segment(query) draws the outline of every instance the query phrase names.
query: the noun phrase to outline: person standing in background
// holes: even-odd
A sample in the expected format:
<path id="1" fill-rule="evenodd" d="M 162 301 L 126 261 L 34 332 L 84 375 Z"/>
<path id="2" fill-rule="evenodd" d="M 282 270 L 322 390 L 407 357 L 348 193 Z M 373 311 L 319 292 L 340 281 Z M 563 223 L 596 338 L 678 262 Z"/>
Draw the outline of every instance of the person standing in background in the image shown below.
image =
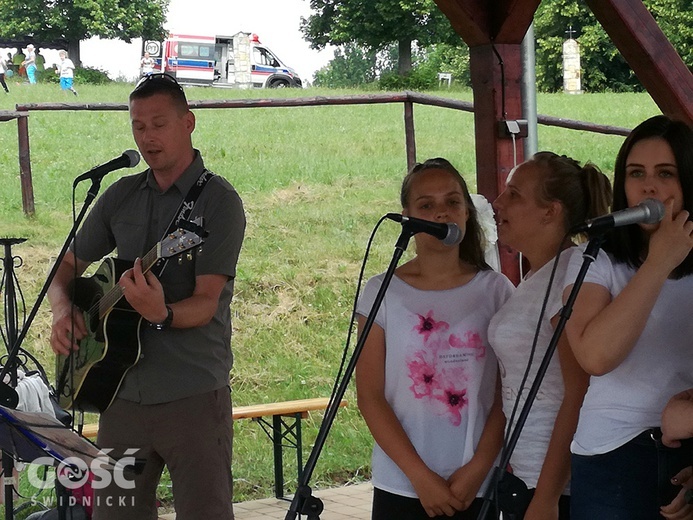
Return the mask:
<path id="1" fill-rule="evenodd" d="M 24 60 L 21 65 L 24 67 L 30 84 L 36 84 L 36 72 L 37 68 L 36 63 L 36 56 L 34 44 L 30 44 L 26 46 L 27 52 Z"/>
<path id="2" fill-rule="evenodd" d="M 154 69 L 155 62 L 154 58 L 151 57 L 149 52 L 145 52 L 140 64 L 141 68 L 141 76 L 146 76 L 152 74 Z"/>

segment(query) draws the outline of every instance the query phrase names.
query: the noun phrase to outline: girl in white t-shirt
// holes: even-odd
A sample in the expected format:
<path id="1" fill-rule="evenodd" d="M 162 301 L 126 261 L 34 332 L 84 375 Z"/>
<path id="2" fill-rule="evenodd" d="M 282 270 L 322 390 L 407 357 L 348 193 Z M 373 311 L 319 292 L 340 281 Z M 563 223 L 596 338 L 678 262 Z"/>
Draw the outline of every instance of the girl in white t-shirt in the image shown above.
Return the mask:
<path id="1" fill-rule="evenodd" d="M 481 229 L 465 181 L 449 162 L 439 158 L 415 166 L 405 178 L 401 190 L 403 215 L 441 223 L 456 223 L 464 234 L 460 245 L 449 246 L 429 234 L 415 234 L 416 257 L 396 269 L 356 367 L 356 378 L 359 408 L 375 440 L 372 463 L 372 482 L 375 488 L 372 515 L 373 520 L 422 520 L 430 517 L 476 519 L 480 508 L 484 482 L 500 448 L 504 422 L 496 379 L 497 363 L 486 337 L 489 319 L 511 294 L 512 286 L 508 279 L 489 268 L 485 261 Z M 369 280 L 357 308 L 361 331 L 383 279 L 382 274 Z"/>
<path id="2" fill-rule="evenodd" d="M 623 143 L 615 163 L 613 211 L 633 207 L 650 197 L 664 203 L 665 213 L 661 223 L 617 227 L 607 235 L 603 248 L 589 269 L 566 329 L 571 346 L 579 363 L 591 376 L 572 446 L 572 520 L 590 520 L 597 518 L 648 520 L 662 516 L 666 518 L 691 518 L 691 506 L 683 501 L 670 504 L 680 490 L 670 482 L 681 468 L 691 464 L 691 451 L 683 447 L 675 449 L 665 447 L 661 441 L 661 414 L 670 396 L 693 386 L 693 222 L 689 219 L 693 208 L 693 130 L 686 123 L 674 121 L 665 116 L 655 116 L 638 125 Z M 566 281 L 573 280 L 583 262 L 580 254 L 572 256 Z"/>
<path id="3" fill-rule="evenodd" d="M 583 167 L 573 159 L 550 152 L 540 152 L 513 170 L 508 177 L 505 189 L 493 203 L 498 224 L 498 235 L 501 242 L 521 252 L 531 268 L 511 297 L 492 319 L 489 328 L 489 341 L 499 361 L 504 413 L 508 422 L 516 405 L 512 431 L 552 337 L 562 304 L 563 280 L 570 256 L 566 250 L 574 245 L 570 238 L 570 230 L 587 219 L 607 213 L 611 198 L 611 188 L 608 178 L 590 163 Z M 570 443 L 577 424 L 579 411 L 588 381 L 588 375 L 577 365 L 564 333 L 560 339 L 509 462 L 513 475 L 522 480 L 529 490 L 513 498 L 504 497 L 506 518 L 543 519 L 569 519 Z M 540 323 L 541 312 L 557 254 L 562 251 L 556 270 L 545 310 Z M 523 385 L 523 379 L 531 358 L 531 367 Z M 538 330 L 536 346 L 532 354 L 533 341 Z"/>

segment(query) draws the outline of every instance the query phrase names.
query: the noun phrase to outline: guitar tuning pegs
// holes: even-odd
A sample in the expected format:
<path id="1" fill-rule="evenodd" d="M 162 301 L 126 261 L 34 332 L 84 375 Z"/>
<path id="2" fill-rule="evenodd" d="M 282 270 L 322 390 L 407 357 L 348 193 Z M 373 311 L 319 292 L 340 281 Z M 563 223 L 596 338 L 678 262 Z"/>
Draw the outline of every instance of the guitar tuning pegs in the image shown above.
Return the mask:
<path id="1" fill-rule="evenodd" d="M 182 257 L 179 256 L 178 259 L 178 264 L 181 265 L 182 265 L 183 259 L 182 261 Z"/>
<path id="2" fill-rule="evenodd" d="M 203 247 L 201 246 L 200 246 L 197 251 L 197 254 L 200 255 L 201 255 L 203 251 Z"/>
<path id="3" fill-rule="evenodd" d="M 192 253 L 188 252 L 186 255 L 188 261 L 192 261 L 193 257 Z"/>

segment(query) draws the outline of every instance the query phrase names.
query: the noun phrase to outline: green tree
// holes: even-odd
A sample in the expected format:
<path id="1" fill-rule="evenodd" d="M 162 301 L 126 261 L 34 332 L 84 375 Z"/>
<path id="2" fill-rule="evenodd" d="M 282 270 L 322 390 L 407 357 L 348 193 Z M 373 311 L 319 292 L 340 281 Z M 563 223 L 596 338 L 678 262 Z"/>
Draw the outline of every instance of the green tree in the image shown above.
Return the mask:
<path id="1" fill-rule="evenodd" d="M 576 0 L 543 0 L 535 15 L 537 83 L 539 89 L 545 91 L 559 91 L 562 87 L 562 46 L 567 36 L 567 32 L 571 27 L 575 32 L 574 37 L 581 46 L 582 87 L 589 91 L 625 91 L 642 90 L 642 86 L 633 72 L 589 9 L 583 3 Z M 660 26 L 689 68 L 693 68 L 693 12 L 691 0 L 644 0 L 645 4 L 652 13 Z"/>
<path id="2" fill-rule="evenodd" d="M 314 81 L 316 86 L 332 88 L 349 88 L 376 81 L 376 75 L 377 53 L 351 43 L 336 49 L 334 57 L 327 65 L 316 72 Z"/>
<path id="3" fill-rule="evenodd" d="M 129 43 L 133 38 L 142 37 L 148 39 L 162 39 L 165 34 L 163 26 L 168 8 L 169 0 L 25 0 L 18 2 L 14 0 L 0 0 L 0 23 L 3 39 L 23 39 L 29 37 L 40 41 L 49 42 L 66 40 L 70 56 L 76 64 L 80 64 L 79 42 L 94 36 L 113 39 L 121 39 Z"/>
<path id="4" fill-rule="evenodd" d="M 398 45 L 398 72 L 404 76 L 412 67 L 412 43 L 416 42 L 418 46 L 422 47 L 441 42 L 459 42 L 459 37 L 454 32 L 448 20 L 440 11 L 432 0 L 310 0 L 310 6 L 317 13 L 301 21 L 301 29 L 305 39 L 310 42 L 312 48 L 321 49 L 330 44 L 338 46 L 352 43 L 373 51 L 379 51 L 394 43 Z"/>
<path id="5" fill-rule="evenodd" d="M 470 63 L 469 49 L 460 38 L 460 41 L 455 45 L 444 43 L 437 44 L 426 49 L 425 60 L 429 68 L 434 69 L 437 79 L 437 72 L 447 72 L 452 73 L 455 82 L 460 85 L 471 86 Z"/>

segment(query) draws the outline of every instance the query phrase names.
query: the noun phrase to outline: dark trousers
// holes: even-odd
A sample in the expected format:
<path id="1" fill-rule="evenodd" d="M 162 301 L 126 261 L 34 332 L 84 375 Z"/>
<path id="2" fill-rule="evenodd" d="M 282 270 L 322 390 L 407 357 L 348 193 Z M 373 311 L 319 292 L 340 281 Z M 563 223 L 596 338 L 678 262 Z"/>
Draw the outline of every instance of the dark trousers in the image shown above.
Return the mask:
<path id="1" fill-rule="evenodd" d="M 171 478 L 177 520 L 233 520 L 231 457 L 233 430 L 231 400 L 228 386 L 217 390 L 162 404 L 145 405 L 118 399 L 101 415 L 97 445 L 114 449 L 112 456 L 120 457 L 132 448 L 139 448 L 134 457 L 146 459 L 142 473 L 128 478 L 134 485 L 123 486 L 115 480 L 104 489 L 95 489 L 93 520 L 154 520 L 158 518 L 156 503 L 156 490 L 164 466 L 168 467 Z"/>
<path id="2" fill-rule="evenodd" d="M 659 512 L 660 506 L 670 503 L 681 489 L 671 484 L 670 479 L 684 467 L 691 465 L 691 451 L 688 445 L 676 449 L 666 448 L 657 439 L 661 437 L 657 429 L 648 430 L 624 445 L 608 453 L 591 456 L 572 455 L 571 502 L 571 513 L 573 520 L 649 520 L 660 518 Z"/>
<path id="3" fill-rule="evenodd" d="M 5 91 L 5 92 L 9 92 L 5 79 L 5 75 L 4 73 L 0 73 L 0 83 Z"/>
<path id="4" fill-rule="evenodd" d="M 384 491 L 374 487 L 372 514 L 372 520 L 430 520 L 431 518 L 426 513 L 419 499 L 401 496 Z M 467 510 L 456 512 L 454 516 L 450 517 L 446 516 L 437 516 L 432 518 L 442 520 L 477 520 L 483 501 L 481 498 L 475 499 Z M 493 516 L 490 514 L 486 516 L 486 520 L 492 520 Z"/>
<path id="5" fill-rule="evenodd" d="M 561 495 L 558 504 L 559 511 L 558 512 L 558 520 L 571 520 L 570 511 L 570 507 L 571 499 L 570 495 Z M 524 516 L 524 512 L 519 514 L 507 513 L 503 512 L 503 520 L 522 520 Z M 528 506 L 536 490 L 532 488 L 528 490 L 528 499 L 527 506 Z"/>

